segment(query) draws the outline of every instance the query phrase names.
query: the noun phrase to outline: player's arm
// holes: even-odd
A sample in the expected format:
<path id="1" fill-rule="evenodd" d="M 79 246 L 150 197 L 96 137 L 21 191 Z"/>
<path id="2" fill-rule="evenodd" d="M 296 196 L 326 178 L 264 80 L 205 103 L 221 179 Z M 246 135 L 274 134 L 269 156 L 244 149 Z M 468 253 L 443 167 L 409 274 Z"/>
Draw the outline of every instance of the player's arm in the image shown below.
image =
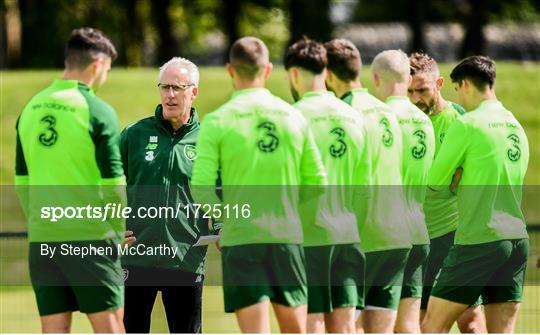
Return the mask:
<path id="1" fill-rule="evenodd" d="M 93 141 L 95 149 L 95 157 L 101 178 L 100 182 L 101 186 L 102 196 L 104 204 L 113 203 L 124 205 L 126 204 L 125 187 L 125 179 L 122 166 L 122 158 L 120 152 L 120 129 L 117 117 L 115 112 L 110 106 L 99 102 L 95 104 L 90 104 L 90 135 Z M 125 223 L 123 219 L 114 218 L 108 221 L 117 233 L 119 237 L 123 238 L 125 227 Z"/>
<path id="2" fill-rule="evenodd" d="M 216 193 L 216 181 L 218 180 L 219 160 L 219 155 L 220 129 L 217 118 L 213 115 L 209 113 L 202 122 L 197 143 L 197 157 L 194 163 L 192 176 L 191 180 L 193 197 L 197 203 L 204 204 L 217 204 L 221 202 Z"/>
<path id="3" fill-rule="evenodd" d="M 120 144 L 120 151 L 122 163 L 123 170 L 126 180 L 128 180 L 129 179 L 128 174 L 129 168 L 128 163 L 129 159 L 128 154 L 128 127 L 127 127 L 122 131 L 121 135 Z"/>
<path id="4" fill-rule="evenodd" d="M 457 168 L 463 164 L 469 144 L 468 128 L 465 123 L 458 119 L 452 123 L 448 130 L 439 152 L 431 168 L 428 180 L 429 190 L 436 192 L 449 190 L 452 180 Z"/>
<path id="5" fill-rule="evenodd" d="M 16 148 L 15 171 L 15 190 L 19 199 L 22 209 L 26 216 L 28 216 L 28 212 L 29 182 L 28 169 L 24 155 L 18 129 L 19 118 L 16 126 Z"/>
<path id="6" fill-rule="evenodd" d="M 95 157 L 101 176 L 101 185 L 121 185 L 125 183 L 123 167 L 122 166 L 122 158 L 120 152 L 120 129 L 116 114 L 113 109 L 103 104 L 104 105 L 90 106 L 90 132 L 95 148 Z"/>
<path id="7" fill-rule="evenodd" d="M 306 130 L 300 168 L 300 176 L 301 192 L 300 196 L 301 201 L 305 201 L 321 195 L 324 191 L 324 186 L 327 185 L 327 178 L 323 163 L 322 162 L 321 156 L 310 128 L 306 126 Z"/>
<path id="8" fill-rule="evenodd" d="M 353 202 L 358 224 L 362 224 L 366 221 L 370 194 L 370 189 L 372 182 L 372 171 L 370 147 L 368 143 L 368 137 L 364 127 L 362 127 L 363 137 L 364 138 L 362 151 L 360 153 L 360 158 L 359 163 L 355 171 L 355 182 L 353 196 Z"/>

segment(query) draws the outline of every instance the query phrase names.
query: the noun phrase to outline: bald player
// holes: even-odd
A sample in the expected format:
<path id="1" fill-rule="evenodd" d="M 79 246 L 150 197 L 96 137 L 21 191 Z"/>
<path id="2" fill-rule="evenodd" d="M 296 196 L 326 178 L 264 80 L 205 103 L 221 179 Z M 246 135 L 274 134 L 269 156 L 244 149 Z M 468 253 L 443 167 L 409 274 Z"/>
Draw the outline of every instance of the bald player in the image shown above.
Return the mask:
<path id="1" fill-rule="evenodd" d="M 434 157 L 435 145 L 433 127 L 429 117 L 408 100 L 407 91 L 411 80 L 408 56 L 400 50 L 387 50 L 378 54 L 374 59 L 371 67 L 374 87 L 376 96 L 388 105 L 398 120 L 402 131 L 403 145 L 403 159 L 402 164 L 403 188 L 406 202 L 404 220 L 408 223 L 411 233 L 413 246 L 409 255 L 405 269 L 401 296 L 395 330 L 397 332 L 420 332 L 420 308 L 425 267 L 429 249 L 429 239 L 422 206 L 424 201 L 428 174 Z"/>
<path id="2" fill-rule="evenodd" d="M 369 333 L 393 333 L 401 292 L 404 271 L 411 244 L 409 230 L 403 218 L 403 195 L 399 186 L 402 181 L 401 169 L 402 163 L 402 139 L 400 127 L 396 117 L 391 111 L 388 106 L 370 94 L 367 89 L 362 87 L 360 80 L 361 60 L 359 51 L 350 41 L 343 39 L 336 39 L 325 43 L 328 61 L 326 84 L 336 95 L 349 104 L 363 117 L 366 128 L 366 140 L 371 158 L 371 191 L 367 218 L 360 225 L 361 245 L 366 257 L 365 292 L 365 306 L 358 306 L 357 311 L 363 310 L 357 321 L 357 329 Z"/>
<path id="3" fill-rule="evenodd" d="M 267 47 L 261 40 L 253 37 L 245 37 L 236 41 L 231 47 L 227 71 L 232 79 L 234 90 L 230 100 L 205 117 L 202 124 L 198 142 L 198 157 L 194 166 L 192 185 L 200 185 L 193 191 L 196 200 L 219 208 L 221 202 L 215 195 L 215 183 L 220 169 L 223 188 L 223 204 L 243 206 L 249 205 L 251 209 L 234 216 L 234 211 L 223 217 L 221 244 L 225 311 L 235 313 L 241 330 L 248 333 L 262 332 L 267 333 L 271 332 L 269 308 L 272 304 L 282 333 L 306 332 L 307 314 L 307 282 L 305 268 L 302 227 L 299 215 L 298 192 L 286 185 L 308 185 L 317 187 L 326 183 L 326 177 L 319 153 L 307 123 L 298 110 L 271 94 L 264 86 L 272 68 Z"/>

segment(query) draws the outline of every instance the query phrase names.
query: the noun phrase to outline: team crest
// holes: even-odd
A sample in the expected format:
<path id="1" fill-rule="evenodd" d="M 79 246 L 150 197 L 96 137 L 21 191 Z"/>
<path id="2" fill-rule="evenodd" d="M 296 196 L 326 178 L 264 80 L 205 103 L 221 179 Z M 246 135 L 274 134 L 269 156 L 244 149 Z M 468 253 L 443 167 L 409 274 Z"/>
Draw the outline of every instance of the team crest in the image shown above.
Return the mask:
<path id="1" fill-rule="evenodd" d="M 197 156 L 196 147 L 192 145 L 187 145 L 185 146 L 184 147 L 184 153 L 185 157 L 189 160 L 195 160 Z"/>
<path id="2" fill-rule="evenodd" d="M 126 281 L 128 279 L 129 275 L 129 270 L 124 268 L 122 269 L 123 271 L 123 280 Z"/>

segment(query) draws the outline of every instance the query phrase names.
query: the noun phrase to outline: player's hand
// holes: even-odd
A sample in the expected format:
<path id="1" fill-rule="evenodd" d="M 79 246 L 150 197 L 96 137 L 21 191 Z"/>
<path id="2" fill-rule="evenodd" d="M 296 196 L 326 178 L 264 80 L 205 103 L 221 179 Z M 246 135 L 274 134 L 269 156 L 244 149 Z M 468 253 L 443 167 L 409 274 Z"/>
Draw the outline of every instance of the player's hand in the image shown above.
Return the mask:
<path id="1" fill-rule="evenodd" d="M 130 230 L 126 231 L 124 236 L 125 238 L 123 242 L 122 243 L 121 247 L 130 246 L 136 241 L 136 237 L 132 234 L 134 234 L 133 231 L 128 231 Z"/>
<path id="2" fill-rule="evenodd" d="M 217 240 L 215 243 L 217 250 L 221 252 L 221 249 L 220 240 Z M 222 234 L 222 229 L 219 229 L 218 231 L 218 235 L 220 236 L 220 239 Z"/>
<path id="3" fill-rule="evenodd" d="M 462 167 L 458 167 L 455 172 L 453 176 L 452 181 L 450 185 L 450 191 L 455 194 L 461 180 L 463 169 Z"/>

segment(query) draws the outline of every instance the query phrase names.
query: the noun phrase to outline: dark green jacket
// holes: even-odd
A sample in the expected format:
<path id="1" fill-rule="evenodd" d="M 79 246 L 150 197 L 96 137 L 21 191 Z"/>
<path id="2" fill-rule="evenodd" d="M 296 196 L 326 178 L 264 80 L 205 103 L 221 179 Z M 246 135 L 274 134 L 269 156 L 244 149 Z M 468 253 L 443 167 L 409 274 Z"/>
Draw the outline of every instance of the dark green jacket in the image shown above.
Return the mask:
<path id="1" fill-rule="evenodd" d="M 154 116 L 143 119 L 123 130 L 121 137 L 121 151 L 127 183 L 128 204 L 136 215 L 127 220 L 127 229 L 133 231 L 137 240 L 135 245 L 143 243 L 146 247 L 164 245 L 178 248 L 178 255 L 172 259 L 170 255 L 144 256 L 123 256 L 123 264 L 177 269 L 189 272 L 202 274 L 204 270 L 204 263 L 207 247 L 202 246 L 196 247 L 192 246 L 200 236 L 209 234 L 208 224 L 207 220 L 195 220 L 192 215 L 188 219 L 184 206 L 193 202 L 190 189 L 190 181 L 194 160 L 196 156 L 196 145 L 200 124 L 196 110 L 192 108 L 189 122 L 175 132 L 168 121 L 162 119 L 162 106 L 158 104 Z M 151 208 L 170 207 L 174 208 L 174 214 L 153 219 L 138 217 L 137 212 L 140 207 Z"/>

